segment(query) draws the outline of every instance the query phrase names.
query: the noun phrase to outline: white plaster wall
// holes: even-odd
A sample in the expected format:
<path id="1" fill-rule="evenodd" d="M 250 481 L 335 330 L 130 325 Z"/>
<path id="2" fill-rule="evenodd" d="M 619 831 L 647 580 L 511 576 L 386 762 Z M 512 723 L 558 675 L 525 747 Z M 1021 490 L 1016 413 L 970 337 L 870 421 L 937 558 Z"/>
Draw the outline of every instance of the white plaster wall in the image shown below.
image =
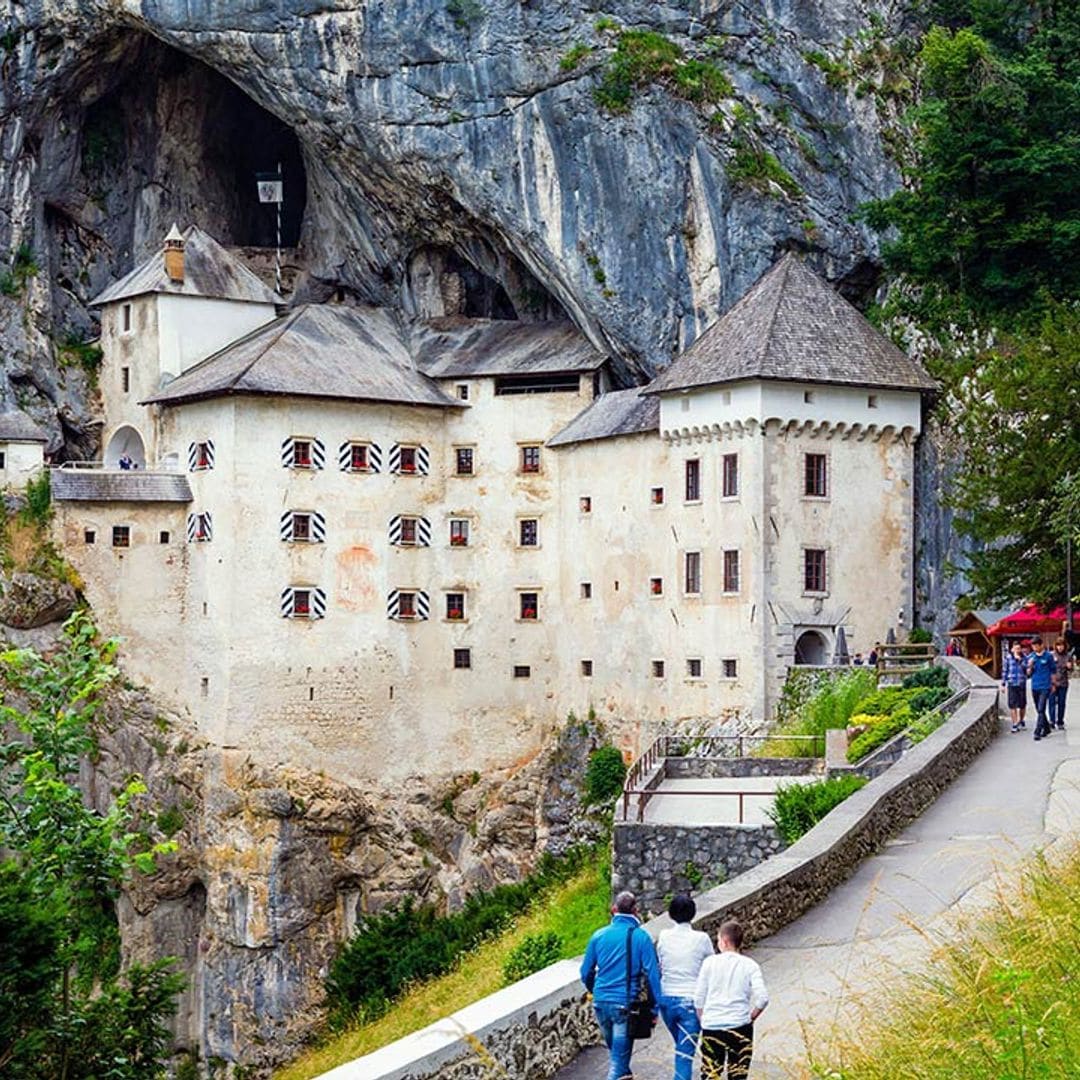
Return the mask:
<path id="1" fill-rule="evenodd" d="M 160 372 L 176 376 L 225 346 L 275 318 L 275 306 L 271 304 L 188 296 L 180 294 L 157 294 L 157 301 L 160 342 Z"/>
<path id="2" fill-rule="evenodd" d="M 158 311 L 154 296 L 147 295 L 107 305 L 101 311 L 101 344 L 103 357 L 99 380 L 104 420 L 101 441 L 103 457 L 115 432 L 125 425 L 136 428 L 143 440 L 147 464 L 152 465 L 156 460 L 156 449 L 153 444 L 152 427 L 147 409 L 138 403 L 159 390 L 158 327 Z M 125 304 L 131 305 L 131 330 L 124 333 L 122 317 Z M 128 371 L 128 390 L 124 390 L 124 370 Z"/>
<path id="3" fill-rule="evenodd" d="M 9 485 L 22 486 L 40 472 L 44 465 L 44 444 L 36 442 L 0 442 L 0 451 L 4 456 L 4 466 L 0 471 L 0 485 Z"/>

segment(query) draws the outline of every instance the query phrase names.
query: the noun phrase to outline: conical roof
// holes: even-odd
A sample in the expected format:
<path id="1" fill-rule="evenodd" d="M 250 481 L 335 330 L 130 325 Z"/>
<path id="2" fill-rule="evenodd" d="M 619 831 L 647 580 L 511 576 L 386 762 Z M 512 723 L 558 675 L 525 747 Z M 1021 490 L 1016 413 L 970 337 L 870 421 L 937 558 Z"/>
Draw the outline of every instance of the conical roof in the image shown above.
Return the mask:
<path id="1" fill-rule="evenodd" d="M 936 385 L 923 368 L 894 345 L 796 255 L 790 252 L 769 270 L 724 315 L 682 353 L 646 388 L 645 393 L 664 393 L 748 379 L 780 380 L 920 391 L 931 391 Z"/>

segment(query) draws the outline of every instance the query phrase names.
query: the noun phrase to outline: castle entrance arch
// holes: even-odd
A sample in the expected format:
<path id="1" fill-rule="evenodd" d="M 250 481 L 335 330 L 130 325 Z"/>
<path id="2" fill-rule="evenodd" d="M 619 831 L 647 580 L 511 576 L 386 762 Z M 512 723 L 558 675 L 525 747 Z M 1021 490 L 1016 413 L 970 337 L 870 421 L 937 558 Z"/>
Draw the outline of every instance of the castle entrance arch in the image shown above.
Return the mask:
<path id="1" fill-rule="evenodd" d="M 795 643 L 794 660 L 796 665 L 819 666 L 824 666 L 828 664 L 828 646 L 824 637 L 820 632 L 812 630 L 806 630 L 798 636 Z"/>
<path id="2" fill-rule="evenodd" d="M 138 430 L 128 424 L 118 428 L 109 439 L 104 455 L 104 464 L 106 468 L 114 469 L 119 468 L 119 460 L 126 455 L 138 469 L 146 468 L 145 450 L 143 440 Z"/>

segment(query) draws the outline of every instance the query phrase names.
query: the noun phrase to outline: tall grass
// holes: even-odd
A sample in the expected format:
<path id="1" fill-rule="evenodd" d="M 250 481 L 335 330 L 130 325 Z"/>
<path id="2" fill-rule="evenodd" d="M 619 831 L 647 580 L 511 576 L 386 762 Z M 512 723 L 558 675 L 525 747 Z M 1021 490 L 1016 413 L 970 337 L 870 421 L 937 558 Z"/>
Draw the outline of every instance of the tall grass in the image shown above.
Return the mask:
<path id="1" fill-rule="evenodd" d="M 755 756 L 774 757 L 778 756 L 803 757 L 819 756 L 823 751 L 824 733 L 830 729 L 846 727 L 858 704 L 876 689 L 876 673 L 871 669 L 857 668 L 832 677 L 818 688 L 797 711 L 776 730 L 775 736 L 757 750 Z M 809 735 L 818 737 L 821 741 L 816 744 L 809 742 L 795 742 L 783 736 Z"/>
<path id="2" fill-rule="evenodd" d="M 882 1000 L 866 1001 L 855 1024 L 823 1052 L 810 1051 L 814 1076 L 836 1080 L 1076 1080 L 1080 1075 L 1080 845 L 1050 863 L 1042 856 L 1028 865 L 1020 879 L 999 884 L 996 910 L 970 929 L 941 942 L 925 973 L 904 979 Z"/>

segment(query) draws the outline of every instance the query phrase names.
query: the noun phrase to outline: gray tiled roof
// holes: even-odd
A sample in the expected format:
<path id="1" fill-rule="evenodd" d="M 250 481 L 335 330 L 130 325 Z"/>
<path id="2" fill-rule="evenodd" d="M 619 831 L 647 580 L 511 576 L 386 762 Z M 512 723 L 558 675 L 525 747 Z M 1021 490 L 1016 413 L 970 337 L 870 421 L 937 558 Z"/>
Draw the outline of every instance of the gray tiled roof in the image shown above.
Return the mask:
<path id="1" fill-rule="evenodd" d="M 659 431 L 659 399 L 655 397 L 642 397 L 640 387 L 606 393 L 598 397 L 564 428 L 548 441 L 548 446 L 558 446 L 613 437 L 623 435 Z"/>
<path id="2" fill-rule="evenodd" d="M 267 286 L 245 264 L 197 226 L 190 226 L 184 233 L 184 281 L 179 283 L 171 281 L 165 271 L 163 253 L 159 250 L 121 279 L 104 290 L 91 303 L 97 306 L 149 293 L 162 293 L 274 304 L 283 304 L 282 298 Z"/>
<path id="3" fill-rule="evenodd" d="M 529 323 L 506 320 L 489 320 L 460 317 L 447 317 L 417 324 L 413 332 L 412 347 L 419 369 L 436 378 L 544 374 L 591 371 L 601 366 L 606 358 L 568 321 Z"/>
<path id="4" fill-rule="evenodd" d="M 446 394 L 437 383 L 415 368 L 403 339 L 401 328 L 390 313 L 383 309 L 326 305 L 305 305 L 253 331 L 180 375 L 147 401 L 168 404 L 232 394 L 277 395 L 394 402 L 423 406 L 464 407 L 462 402 Z"/>
<path id="5" fill-rule="evenodd" d="M 193 499 L 187 476 L 176 473 L 165 473 L 141 470 L 115 471 L 84 470 L 58 468 L 53 470 L 50 475 L 52 497 L 60 501 L 124 502 L 174 502 L 187 503 Z"/>
<path id="6" fill-rule="evenodd" d="M 20 410 L 12 410 L 0 414 L 0 442 L 48 442 L 48 437 L 45 431 L 31 418 L 25 413 Z"/>
<path id="7" fill-rule="evenodd" d="M 648 387 L 645 393 L 662 393 L 746 379 L 770 379 L 926 391 L 937 386 L 924 370 L 878 331 L 856 309 L 791 253 L 766 272 L 733 307 L 671 363 Z"/>

